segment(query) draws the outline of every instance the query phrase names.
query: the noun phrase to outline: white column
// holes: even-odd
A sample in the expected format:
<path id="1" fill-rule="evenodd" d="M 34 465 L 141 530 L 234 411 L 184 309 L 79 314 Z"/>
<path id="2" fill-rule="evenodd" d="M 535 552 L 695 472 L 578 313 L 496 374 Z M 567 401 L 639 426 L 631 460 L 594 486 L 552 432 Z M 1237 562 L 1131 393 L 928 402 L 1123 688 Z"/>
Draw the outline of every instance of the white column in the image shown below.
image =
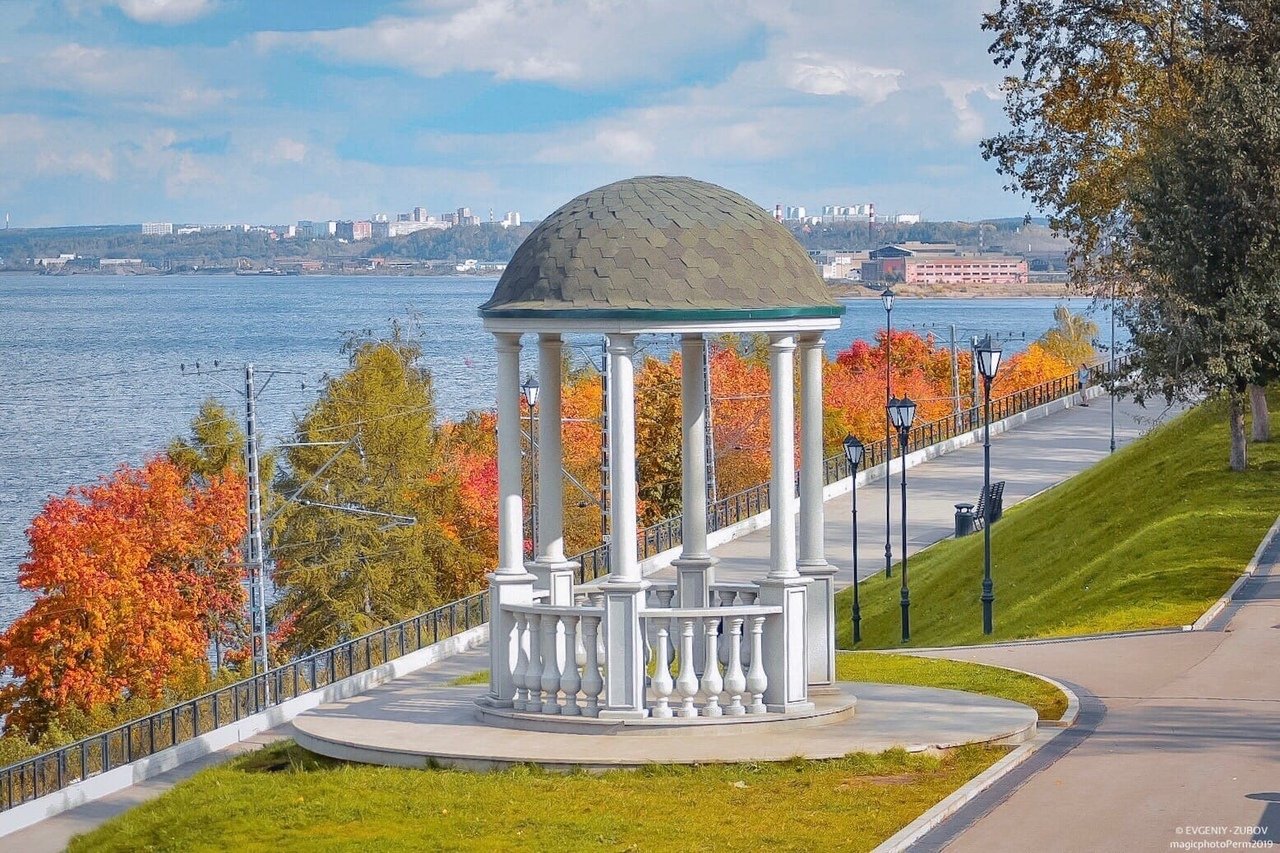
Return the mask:
<path id="1" fill-rule="evenodd" d="M 610 334 L 607 349 L 611 378 L 609 393 L 610 517 L 611 527 L 610 568 L 613 581 L 639 581 L 641 577 L 637 554 L 637 540 L 634 368 L 635 335 Z"/>
<path id="2" fill-rule="evenodd" d="M 515 695 L 513 672 L 518 659 L 519 638 L 514 617 L 503 611 L 503 605 L 531 603 L 534 577 L 525 571 L 523 564 L 523 502 L 522 498 L 519 376 L 520 338 L 519 333 L 500 333 L 496 335 L 497 363 L 497 419 L 499 523 L 498 540 L 498 567 L 488 577 L 490 585 L 490 691 L 486 701 L 495 706 L 510 707 Z"/>
<path id="3" fill-rule="evenodd" d="M 677 602 L 680 607 L 711 607 L 710 586 L 714 581 L 714 560 L 707 551 L 707 488 L 705 410 L 705 378 L 703 370 L 706 343 L 703 334 L 685 334 L 681 343 L 682 437 L 682 554 L 673 563 L 677 572 Z M 696 658 L 701 660 L 701 643 Z"/>
<path id="4" fill-rule="evenodd" d="M 609 404 L 610 508 L 611 513 L 610 576 L 604 587 L 605 615 L 603 625 L 606 664 L 604 701 L 599 718 L 642 718 L 647 716 L 644 681 L 644 645 L 638 612 L 645 607 L 645 590 L 649 584 L 642 579 L 637 556 L 637 544 L 634 367 L 635 335 L 611 333 L 606 341 L 610 373 Z"/>
<path id="5" fill-rule="evenodd" d="M 577 564 L 566 560 L 564 550 L 563 526 L 562 385 L 562 341 L 559 333 L 540 333 L 538 346 L 539 366 L 538 427 L 537 431 L 538 453 L 538 510 L 535 534 L 535 560 L 527 566 L 537 579 L 535 589 L 549 590 L 548 603 L 559 606 L 571 606 L 574 574 Z"/>
<path id="6" fill-rule="evenodd" d="M 811 580 L 807 593 L 807 613 L 808 677 L 810 687 L 831 688 L 835 681 L 835 628 L 834 583 L 836 569 L 827 562 L 824 551 L 823 450 L 823 341 L 820 332 L 801 336 L 799 343 L 801 378 L 801 452 L 798 568 L 801 575 Z"/>
<path id="7" fill-rule="evenodd" d="M 794 377 L 793 373 L 795 342 L 794 335 L 770 335 L 769 353 L 771 422 L 770 547 L 770 578 L 785 578 L 798 576 L 795 538 L 796 532 L 794 413 Z"/>
<path id="8" fill-rule="evenodd" d="M 796 562 L 796 529 L 794 411 L 794 363 L 795 337 L 789 334 L 771 334 L 769 352 L 771 399 L 770 572 L 760 583 L 759 604 L 782 606 L 782 613 L 768 618 L 763 641 L 764 666 L 768 682 L 763 701 L 771 712 L 810 711 L 814 706 L 808 701 L 806 587 L 809 581 L 800 575 Z"/>

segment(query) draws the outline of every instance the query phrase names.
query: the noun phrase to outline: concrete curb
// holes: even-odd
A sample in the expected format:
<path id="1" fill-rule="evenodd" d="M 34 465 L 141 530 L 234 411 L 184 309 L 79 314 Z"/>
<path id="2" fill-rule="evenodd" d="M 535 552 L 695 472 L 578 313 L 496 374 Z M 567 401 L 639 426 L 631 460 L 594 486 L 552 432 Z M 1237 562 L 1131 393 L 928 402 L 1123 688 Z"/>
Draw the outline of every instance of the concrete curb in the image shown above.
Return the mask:
<path id="1" fill-rule="evenodd" d="M 1236 594 L 1243 585 L 1254 576 L 1262 555 L 1270 545 L 1280 530 L 1280 517 L 1278 517 L 1258 546 L 1244 571 L 1224 594 L 1190 626 L 1186 626 L 1183 630 L 1198 631 L 1206 630 L 1211 623 L 1231 602 Z"/>
<path id="2" fill-rule="evenodd" d="M 868 649 L 864 651 L 907 654 L 938 652 L 943 653 L 956 650 L 989 649 L 1082 642 L 1092 640 L 1164 635 L 1182 633 L 1192 630 L 1190 626 L 1120 631 L 1057 637 L 1033 638 L 969 645 L 937 647 L 916 647 L 904 649 Z"/>
<path id="3" fill-rule="evenodd" d="M 908 825 L 875 848 L 872 853 L 898 853 L 907 849 L 914 843 L 948 819 L 980 794 L 1016 769 L 1041 749 L 1066 732 L 1078 720 L 1081 704 L 1078 694 L 1065 684 L 1041 674 L 1015 668 L 984 663 L 983 665 L 1016 672 L 1039 679 L 1053 685 L 1068 697 L 1068 706 L 1060 721 L 1039 721 L 1037 736 L 1022 745 L 945 798 Z"/>
<path id="4" fill-rule="evenodd" d="M 906 850 L 918 840 L 944 822 L 980 794 L 1017 768 L 1050 742 L 1064 733 L 1066 728 L 1039 732 L 1035 738 L 1017 748 L 944 799 L 908 825 L 873 849 L 872 853 L 899 853 Z"/>

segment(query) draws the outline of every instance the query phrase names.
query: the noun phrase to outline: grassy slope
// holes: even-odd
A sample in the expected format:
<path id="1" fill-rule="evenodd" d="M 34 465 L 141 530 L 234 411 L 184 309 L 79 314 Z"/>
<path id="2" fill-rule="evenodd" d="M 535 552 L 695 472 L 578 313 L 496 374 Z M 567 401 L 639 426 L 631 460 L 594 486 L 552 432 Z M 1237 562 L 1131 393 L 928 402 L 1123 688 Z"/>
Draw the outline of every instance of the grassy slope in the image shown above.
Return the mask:
<path id="1" fill-rule="evenodd" d="M 285 742 L 198 775 L 70 844 L 70 851 L 375 850 L 628 850 L 697 847 L 709 850 L 869 850 L 1005 754 L 1004 748 L 963 748 L 940 758 L 894 751 L 827 761 L 654 768 L 596 776 L 543 774 L 527 768 L 486 774 L 441 770 L 414 770 L 338 764 Z"/>
<path id="2" fill-rule="evenodd" d="M 1231 473 L 1226 466 L 1229 444 L 1224 406 L 1212 402 L 1182 416 L 1052 490 L 1012 508 L 992 528 L 992 568 L 996 595 L 994 640 L 1070 635 L 1184 625 L 1195 620 L 1239 575 L 1280 510 L 1276 476 L 1280 466 L 1280 444 L 1251 444 L 1248 471 Z M 913 646 L 983 643 L 980 599 L 984 540 L 980 534 L 938 544 L 910 560 Z M 899 571 L 890 579 L 880 576 L 862 583 L 863 649 L 900 647 Z M 837 596 L 841 647 L 850 647 L 850 589 Z"/>

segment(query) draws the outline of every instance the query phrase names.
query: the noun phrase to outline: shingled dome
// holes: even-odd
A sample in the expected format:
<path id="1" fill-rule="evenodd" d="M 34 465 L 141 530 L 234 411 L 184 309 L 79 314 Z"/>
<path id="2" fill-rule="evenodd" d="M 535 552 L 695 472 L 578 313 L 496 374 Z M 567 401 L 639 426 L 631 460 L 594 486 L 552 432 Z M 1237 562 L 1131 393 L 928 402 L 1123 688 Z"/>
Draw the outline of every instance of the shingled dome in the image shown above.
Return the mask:
<path id="1" fill-rule="evenodd" d="M 486 319 L 581 319 L 643 321 L 819 319 L 839 317 L 845 309 L 831 298 L 811 259 L 789 232 L 758 205 L 720 186 L 684 177 L 648 176 L 615 182 L 580 195 L 548 216 L 517 250 L 490 299 L 479 310 Z"/>

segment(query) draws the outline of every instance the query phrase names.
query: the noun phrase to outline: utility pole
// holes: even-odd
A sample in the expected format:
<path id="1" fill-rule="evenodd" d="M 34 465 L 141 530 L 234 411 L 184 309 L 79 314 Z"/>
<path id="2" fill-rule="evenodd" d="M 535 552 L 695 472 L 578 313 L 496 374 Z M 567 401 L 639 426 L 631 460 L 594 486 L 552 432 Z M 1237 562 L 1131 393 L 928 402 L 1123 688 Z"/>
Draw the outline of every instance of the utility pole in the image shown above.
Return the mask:
<path id="1" fill-rule="evenodd" d="M 949 339 L 951 363 L 952 390 L 954 422 L 954 430 L 958 432 L 960 428 L 960 411 L 961 407 L 960 400 L 956 330 L 955 324 L 950 324 L 950 332 Z"/>
<path id="2" fill-rule="evenodd" d="M 254 668 L 254 675 L 265 674 L 269 668 L 265 590 L 265 561 L 263 553 L 261 501 L 258 444 L 256 429 L 256 404 L 253 364 L 245 365 L 246 435 L 246 465 L 248 484 L 248 527 L 246 563 L 249 571 L 250 615 Z M 265 701 L 270 704 L 270 683 L 265 685 Z"/>
<path id="3" fill-rule="evenodd" d="M 972 397 L 973 403 L 972 410 L 975 420 L 978 411 L 979 393 L 979 378 L 978 365 L 976 355 L 976 351 L 978 344 L 978 340 L 977 336 L 972 336 L 970 341 L 971 353 L 971 365 Z"/>
<path id="4" fill-rule="evenodd" d="M 711 341 L 706 341 L 703 352 L 705 428 L 706 470 L 707 482 L 709 495 L 712 502 L 718 500 L 718 490 L 716 476 L 714 433 L 712 409 L 713 392 L 712 387 L 711 360 Z"/>
<path id="5" fill-rule="evenodd" d="M 607 547 L 609 543 L 609 408 L 609 378 L 610 372 L 607 348 L 607 338 L 601 337 L 601 382 L 602 386 L 601 395 L 602 414 L 601 419 L 601 451 L 600 484 L 601 542 Z"/>

